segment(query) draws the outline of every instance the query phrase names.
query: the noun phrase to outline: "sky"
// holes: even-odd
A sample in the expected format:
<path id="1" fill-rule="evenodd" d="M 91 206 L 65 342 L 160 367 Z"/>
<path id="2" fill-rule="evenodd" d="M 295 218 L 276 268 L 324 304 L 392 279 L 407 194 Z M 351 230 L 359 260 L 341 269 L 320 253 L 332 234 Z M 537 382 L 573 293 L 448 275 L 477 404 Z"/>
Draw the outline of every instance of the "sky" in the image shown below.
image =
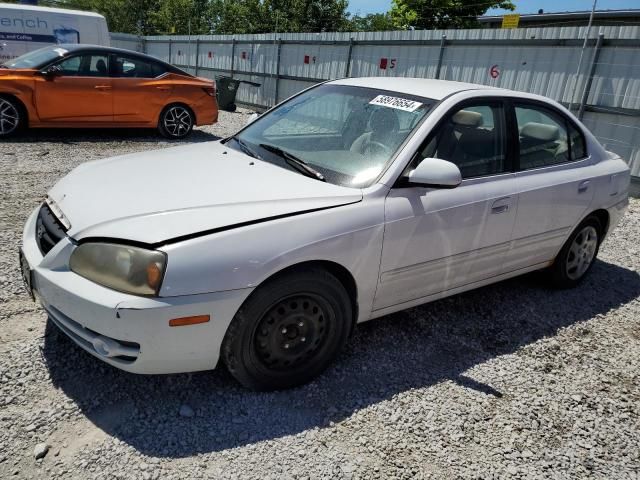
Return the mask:
<path id="1" fill-rule="evenodd" d="M 594 0 L 513 0 L 516 6 L 516 12 L 521 13 L 536 13 L 541 7 L 546 12 L 584 10 L 591 10 Z M 352 13 L 359 13 L 363 15 L 370 13 L 379 13 L 387 11 L 390 8 L 391 0 L 349 0 L 349 4 L 348 11 Z M 640 8 L 640 0 L 598 0 L 597 6 L 597 10 L 635 8 Z M 499 10 L 490 10 L 488 14 L 500 14 L 505 12 Z"/>

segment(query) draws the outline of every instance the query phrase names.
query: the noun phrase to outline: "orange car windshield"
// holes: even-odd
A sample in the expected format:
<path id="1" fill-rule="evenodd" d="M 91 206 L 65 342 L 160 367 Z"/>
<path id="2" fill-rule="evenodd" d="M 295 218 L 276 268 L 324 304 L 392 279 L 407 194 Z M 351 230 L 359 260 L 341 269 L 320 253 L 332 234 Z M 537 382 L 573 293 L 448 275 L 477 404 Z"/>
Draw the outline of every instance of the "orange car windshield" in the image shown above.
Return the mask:
<path id="1" fill-rule="evenodd" d="M 68 51 L 62 48 L 55 46 L 56 47 L 49 46 L 30 52 L 1 64 L 7 68 L 40 68 L 48 64 L 55 59 L 63 57 Z"/>

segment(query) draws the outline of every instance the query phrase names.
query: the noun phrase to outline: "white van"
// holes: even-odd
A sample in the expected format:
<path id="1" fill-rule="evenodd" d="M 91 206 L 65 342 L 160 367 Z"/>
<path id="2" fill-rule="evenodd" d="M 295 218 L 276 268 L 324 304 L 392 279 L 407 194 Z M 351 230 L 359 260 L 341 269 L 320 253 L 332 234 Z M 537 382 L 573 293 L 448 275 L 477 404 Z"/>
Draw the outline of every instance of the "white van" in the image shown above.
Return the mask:
<path id="1" fill-rule="evenodd" d="M 104 46 L 110 46 L 110 39 L 106 20 L 102 15 L 90 12 L 16 4 L 0 3 L 0 63 L 4 62 L 28 52 L 50 44 L 73 43 L 93 44 Z"/>

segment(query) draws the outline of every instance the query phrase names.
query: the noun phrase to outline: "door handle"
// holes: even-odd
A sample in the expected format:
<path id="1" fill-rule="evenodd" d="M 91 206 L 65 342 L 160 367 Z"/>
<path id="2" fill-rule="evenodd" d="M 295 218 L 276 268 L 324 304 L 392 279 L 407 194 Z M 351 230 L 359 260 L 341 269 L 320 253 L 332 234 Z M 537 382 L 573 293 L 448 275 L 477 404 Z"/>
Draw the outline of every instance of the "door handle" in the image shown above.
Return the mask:
<path id="1" fill-rule="evenodd" d="M 578 186 L 578 193 L 583 193 L 587 191 L 590 184 L 590 180 L 584 180 L 586 181 L 582 181 Z"/>
<path id="2" fill-rule="evenodd" d="M 501 205 L 492 207 L 491 211 L 493 214 L 497 214 L 502 213 L 508 211 L 509 207 L 509 205 L 508 204 L 505 204 Z"/>
<path id="3" fill-rule="evenodd" d="M 166 86 L 156 86 L 156 89 L 164 91 L 166 91 L 170 90 L 170 87 Z"/>
<path id="4" fill-rule="evenodd" d="M 509 210 L 510 200 L 511 202 L 511 197 L 503 197 L 494 201 L 491 208 L 491 212 L 492 214 L 496 214 L 503 213 Z"/>
<path id="5" fill-rule="evenodd" d="M 112 87 L 109 85 L 96 85 L 94 88 L 98 90 L 110 90 Z"/>

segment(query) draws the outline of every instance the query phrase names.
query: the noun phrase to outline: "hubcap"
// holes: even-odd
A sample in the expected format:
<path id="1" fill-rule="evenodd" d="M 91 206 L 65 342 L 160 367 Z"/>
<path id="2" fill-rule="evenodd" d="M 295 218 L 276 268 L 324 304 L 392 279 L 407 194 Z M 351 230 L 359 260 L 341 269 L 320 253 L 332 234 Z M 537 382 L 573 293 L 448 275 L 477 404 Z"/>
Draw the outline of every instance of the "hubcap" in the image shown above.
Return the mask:
<path id="1" fill-rule="evenodd" d="M 577 234 L 571 246 L 567 257 L 566 268 L 567 275 L 570 279 L 575 280 L 581 277 L 587 270 L 591 264 L 594 258 L 598 242 L 598 235 L 596 229 L 592 226 L 586 226 Z"/>
<path id="2" fill-rule="evenodd" d="M 295 295 L 282 300 L 269 309 L 258 324 L 254 339 L 254 344 L 260 363 L 269 370 L 281 371 L 295 369 L 305 364 L 324 346 L 329 332 L 330 322 L 322 300 L 310 295 Z"/>
<path id="3" fill-rule="evenodd" d="M 190 113 L 184 107 L 174 106 L 167 111 L 164 117 L 164 126 L 166 130 L 171 136 L 180 137 L 186 134 L 192 126 L 192 119 Z"/>
<path id="4" fill-rule="evenodd" d="M 17 110 L 12 104 L 5 100 L 0 98 L 0 135 L 7 135 L 14 131 L 18 127 L 19 121 L 19 113 Z"/>

